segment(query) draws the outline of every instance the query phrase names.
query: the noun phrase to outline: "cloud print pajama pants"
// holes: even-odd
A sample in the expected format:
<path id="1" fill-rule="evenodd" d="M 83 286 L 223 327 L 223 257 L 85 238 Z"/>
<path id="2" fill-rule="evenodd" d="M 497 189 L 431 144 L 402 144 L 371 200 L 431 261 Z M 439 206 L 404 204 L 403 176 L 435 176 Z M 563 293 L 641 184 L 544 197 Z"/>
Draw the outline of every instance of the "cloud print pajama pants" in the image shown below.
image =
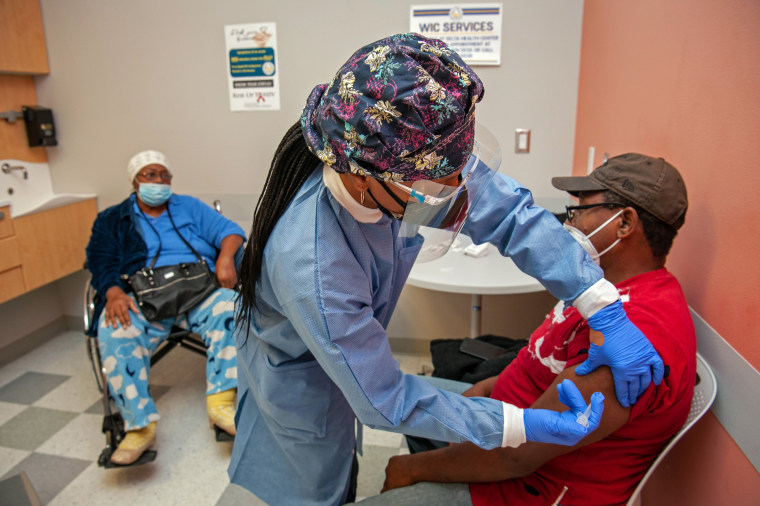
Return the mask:
<path id="1" fill-rule="evenodd" d="M 175 323 L 199 335 L 208 349 L 206 373 L 207 381 L 207 395 L 237 388 L 237 363 L 233 333 L 234 323 L 234 290 L 219 288 L 186 315 L 149 323 L 141 313 L 130 313 L 131 325 L 125 328 L 119 325 L 117 329 L 105 325 L 105 312 L 99 317 L 98 338 L 101 357 L 106 371 L 109 388 L 118 409 L 124 418 L 126 430 L 139 429 L 160 418 L 148 388 L 149 383 L 150 357 L 156 349 L 168 336 Z"/>

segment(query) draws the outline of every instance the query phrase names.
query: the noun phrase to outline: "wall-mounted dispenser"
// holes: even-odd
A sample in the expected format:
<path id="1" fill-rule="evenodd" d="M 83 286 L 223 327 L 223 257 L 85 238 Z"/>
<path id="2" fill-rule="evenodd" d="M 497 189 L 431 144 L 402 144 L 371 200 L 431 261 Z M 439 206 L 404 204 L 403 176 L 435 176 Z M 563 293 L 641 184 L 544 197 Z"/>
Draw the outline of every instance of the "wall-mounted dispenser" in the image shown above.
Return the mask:
<path id="1" fill-rule="evenodd" d="M 0 119 L 4 119 L 9 123 L 13 123 L 18 119 L 23 117 L 25 121 L 28 143 L 30 147 L 45 146 L 56 146 L 57 142 L 52 110 L 48 108 L 39 106 L 22 106 L 22 111 L 17 111 L 11 110 L 0 112 Z"/>
<path id="2" fill-rule="evenodd" d="M 37 106 L 22 106 L 26 127 L 28 142 L 30 147 L 45 146 L 56 146 L 57 142 L 52 110 L 48 108 Z"/>

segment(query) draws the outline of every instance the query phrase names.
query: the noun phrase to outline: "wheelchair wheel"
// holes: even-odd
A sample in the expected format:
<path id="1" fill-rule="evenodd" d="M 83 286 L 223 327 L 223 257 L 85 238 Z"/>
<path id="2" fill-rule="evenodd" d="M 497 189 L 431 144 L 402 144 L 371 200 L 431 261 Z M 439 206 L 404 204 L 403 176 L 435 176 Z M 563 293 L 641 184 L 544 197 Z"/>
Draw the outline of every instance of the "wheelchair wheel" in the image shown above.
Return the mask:
<path id="1" fill-rule="evenodd" d="M 104 376 L 102 372 L 102 363 L 98 345 L 97 337 L 86 336 L 87 341 L 86 345 L 87 347 L 87 351 L 90 361 L 97 386 L 100 393 L 103 393 L 105 386 L 104 381 Z"/>

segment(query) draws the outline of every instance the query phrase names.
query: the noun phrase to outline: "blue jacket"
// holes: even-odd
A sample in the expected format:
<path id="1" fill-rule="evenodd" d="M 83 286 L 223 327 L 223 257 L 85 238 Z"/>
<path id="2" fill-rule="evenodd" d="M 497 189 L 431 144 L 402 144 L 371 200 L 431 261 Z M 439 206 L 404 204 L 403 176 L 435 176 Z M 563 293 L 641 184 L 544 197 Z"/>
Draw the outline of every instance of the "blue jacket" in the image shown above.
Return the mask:
<path id="1" fill-rule="evenodd" d="M 121 278 L 122 274 L 132 275 L 141 268 L 148 264 L 148 250 L 137 215 L 133 209 L 135 198 L 134 193 L 122 202 L 99 213 L 93 225 L 91 237 L 86 249 L 87 259 L 87 266 L 92 275 L 91 283 L 96 292 L 94 313 L 90 325 L 89 334 L 94 336 L 99 317 L 105 305 L 105 295 L 108 289 L 114 286 L 120 286 L 125 292 L 129 292 L 129 287 Z M 194 230 L 207 243 L 203 249 L 197 242 L 193 245 L 205 257 L 204 251 L 209 248 L 219 248 L 222 239 L 228 235 L 237 234 L 245 237 L 244 231 L 233 222 L 219 215 L 209 207 L 193 197 L 174 195 L 169 202 L 175 215 L 175 207 L 184 211 L 193 211 L 200 209 L 213 218 L 214 225 Z M 242 246 L 236 257 L 236 265 L 242 252 Z M 175 216 L 178 226 L 182 228 L 179 217 Z M 213 262 L 209 262 L 211 269 L 215 269 Z M 205 229 L 214 229 L 214 233 Z M 191 236 L 190 243 L 194 242 Z"/>

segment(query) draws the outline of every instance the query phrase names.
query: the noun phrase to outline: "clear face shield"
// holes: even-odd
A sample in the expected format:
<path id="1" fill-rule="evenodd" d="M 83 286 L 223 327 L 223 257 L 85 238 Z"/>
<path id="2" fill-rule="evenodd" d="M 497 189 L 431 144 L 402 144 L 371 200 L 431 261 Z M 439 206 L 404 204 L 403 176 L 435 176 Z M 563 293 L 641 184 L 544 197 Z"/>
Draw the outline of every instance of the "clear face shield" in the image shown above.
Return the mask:
<path id="1" fill-rule="evenodd" d="M 476 135 L 473 151 L 461 173 L 457 187 L 426 180 L 415 181 L 410 187 L 399 183 L 393 184 L 411 195 L 404 212 L 400 233 L 402 237 L 413 237 L 420 233 L 424 238 L 424 242 L 416 261 L 425 262 L 437 259 L 446 253 L 460 231 L 470 211 L 477 203 L 480 197 L 485 193 L 484 189 L 490 184 L 501 163 L 501 152 L 498 142 L 486 128 L 476 123 L 475 129 Z"/>

